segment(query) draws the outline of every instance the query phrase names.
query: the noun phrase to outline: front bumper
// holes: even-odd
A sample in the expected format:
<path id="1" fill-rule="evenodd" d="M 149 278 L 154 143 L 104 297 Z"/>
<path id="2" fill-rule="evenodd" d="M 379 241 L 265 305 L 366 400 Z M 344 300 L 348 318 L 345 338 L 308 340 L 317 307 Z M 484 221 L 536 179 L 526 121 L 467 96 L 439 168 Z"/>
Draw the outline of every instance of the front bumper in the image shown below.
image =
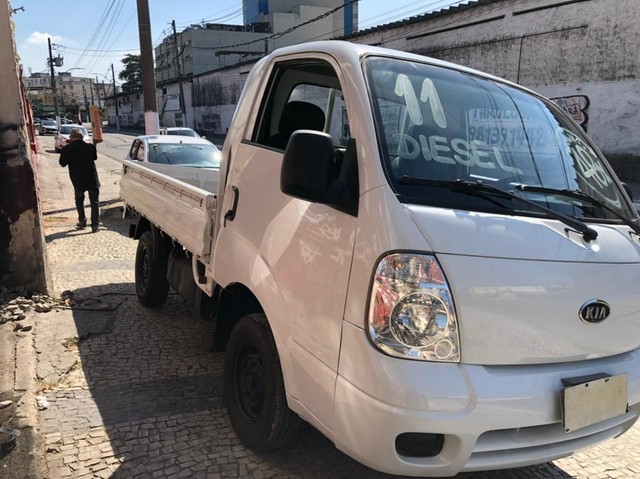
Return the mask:
<path id="1" fill-rule="evenodd" d="M 491 366 L 434 363 L 391 358 L 379 352 L 370 344 L 365 331 L 345 321 L 335 404 L 336 419 L 333 430 L 333 439 L 337 447 L 364 464 L 387 473 L 420 476 L 450 476 L 462 471 L 489 470 L 524 466 L 554 460 L 609 438 L 619 436 L 632 426 L 640 413 L 640 350 L 611 357 L 586 361 L 545 365 Z M 625 415 L 601 422 L 570 433 L 565 433 L 562 423 L 560 394 L 563 378 L 578 377 L 601 372 L 612 374 L 627 374 L 629 412 Z M 434 457 L 403 457 L 395 449 L 396 436 L 408 432 L 444 434 L 444 443 L 441 452 Z"/>

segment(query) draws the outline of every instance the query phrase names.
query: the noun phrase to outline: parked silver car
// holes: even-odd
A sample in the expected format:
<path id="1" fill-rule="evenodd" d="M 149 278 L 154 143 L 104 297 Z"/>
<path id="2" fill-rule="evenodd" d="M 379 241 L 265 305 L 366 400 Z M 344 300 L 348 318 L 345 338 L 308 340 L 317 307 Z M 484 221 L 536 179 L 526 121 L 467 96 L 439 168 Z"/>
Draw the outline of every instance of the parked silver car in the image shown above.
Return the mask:
<path id="1" fill-rule="evenodd" d="M 57 122 L 55 120 L 49 119 L 44 119 L 41 123 L 39 129 L 39 133 L 40 135 L 44 135 L 48 133 L 55 134 L 58 128 Z"/>

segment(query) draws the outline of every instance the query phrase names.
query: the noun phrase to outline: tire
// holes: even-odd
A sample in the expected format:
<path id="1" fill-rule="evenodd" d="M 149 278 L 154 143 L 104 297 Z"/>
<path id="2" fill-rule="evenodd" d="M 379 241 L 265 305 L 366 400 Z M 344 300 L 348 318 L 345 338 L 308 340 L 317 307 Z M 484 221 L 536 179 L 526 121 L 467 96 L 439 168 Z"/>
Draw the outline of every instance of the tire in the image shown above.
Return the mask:
<path id="1" fill-rule="evenodd" d="M 151 231 L 147 231 L 142 234 L 138 243 L 135 264 L 135 277 L 136 293 L 141 304 L 148 307 L 153 307 L 161 305 L 166 300 L 169 289 L 169 284 L 166 278 L 167 272 L 167 265 L 166 261 L 153 260 L 153 236 Z"/>
<path id="2" fill-rule="evenodd" d="M 293 438 L 300 423 L 300 418 L 288 408 L 281 367 L 273 335 L 264 314 L 249 314 L 239 320 L 231 332 L 225 357 L 224 370 L 224 399 L 233 429 L 246 446 L 256 451 L 269 451 L 285 445 Z"/>

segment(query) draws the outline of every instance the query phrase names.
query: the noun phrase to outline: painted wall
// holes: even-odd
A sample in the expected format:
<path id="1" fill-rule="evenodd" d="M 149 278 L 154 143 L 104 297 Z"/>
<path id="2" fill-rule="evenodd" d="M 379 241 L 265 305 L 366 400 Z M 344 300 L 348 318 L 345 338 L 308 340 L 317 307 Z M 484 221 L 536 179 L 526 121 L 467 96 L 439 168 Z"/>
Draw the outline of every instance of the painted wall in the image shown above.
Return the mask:
<path id="1" fill-rule="evenodd" d="M 191 96 L 194 114 L 195 129 L 206 135 L 225 135 L 229 127 L 245 81 L 252 64 L 243 64 L 195 77 L 192 80 Z"/>
<path id="2" fill-rule="evenodd" d="M 195 123 L 194 116 L 194 111 L 192 105 L 191 82 L 185 79 L 183 86 L 186 109 L 187 124 L 182 126 L 182 112 L 180 103 L 179 84 L 175 83 L 167 84 L 162 87 L 157 89 L 157 101 L 160 125 L 166 127 L 185 126 L 193 129 Z"/>
<path id="3" fill-rule="evenodd" d="M 31 154 L 29 141 L 25 123 L 25 108 L 21 93 L 12 22 L 10 18 L 8 2 L 0 2 L 0 66 L 0 83 L 3 87 L 0 97 L 0 284 L 7 286 L 23 286 L 34 291 L 47 292 L 48 288 L 44 242 L 40 204 L 38 194 L 35 168 Z"/>

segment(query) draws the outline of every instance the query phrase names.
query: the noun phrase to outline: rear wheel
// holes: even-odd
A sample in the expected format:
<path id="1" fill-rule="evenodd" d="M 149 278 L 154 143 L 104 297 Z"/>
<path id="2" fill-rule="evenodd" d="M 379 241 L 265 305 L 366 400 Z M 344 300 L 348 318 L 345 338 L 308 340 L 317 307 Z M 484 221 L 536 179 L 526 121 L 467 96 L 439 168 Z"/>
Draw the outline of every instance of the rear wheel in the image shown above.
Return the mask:
<path id="1" fill-rule="evenodd" d="M 161 305 L 166 299 L 169 289 L 169 284 L 166 278 L 167 274 L 167 263 L 163 259 L 159 260 L 153 260 L 154 252 L 153 236 L 151 231 L 147 231 L 142 234 L 138 243 L 135 264 L 135 276 L 136 292 L 139 300 L 143 305 L 152 307 Z"/>
<path id="2" fill-rule="evenodd" d="M 286 444 L 294 435 L 300 422 L 299 417 L 288 408 L 281 367 L 273 335 L 264 314 L 250 314 L 240 319 L 231 332 L 225 357 L 224 372 L 224 398 L 232 426 L 237 435 L 249 448 L 259 451 L 273 450 Z"/>

